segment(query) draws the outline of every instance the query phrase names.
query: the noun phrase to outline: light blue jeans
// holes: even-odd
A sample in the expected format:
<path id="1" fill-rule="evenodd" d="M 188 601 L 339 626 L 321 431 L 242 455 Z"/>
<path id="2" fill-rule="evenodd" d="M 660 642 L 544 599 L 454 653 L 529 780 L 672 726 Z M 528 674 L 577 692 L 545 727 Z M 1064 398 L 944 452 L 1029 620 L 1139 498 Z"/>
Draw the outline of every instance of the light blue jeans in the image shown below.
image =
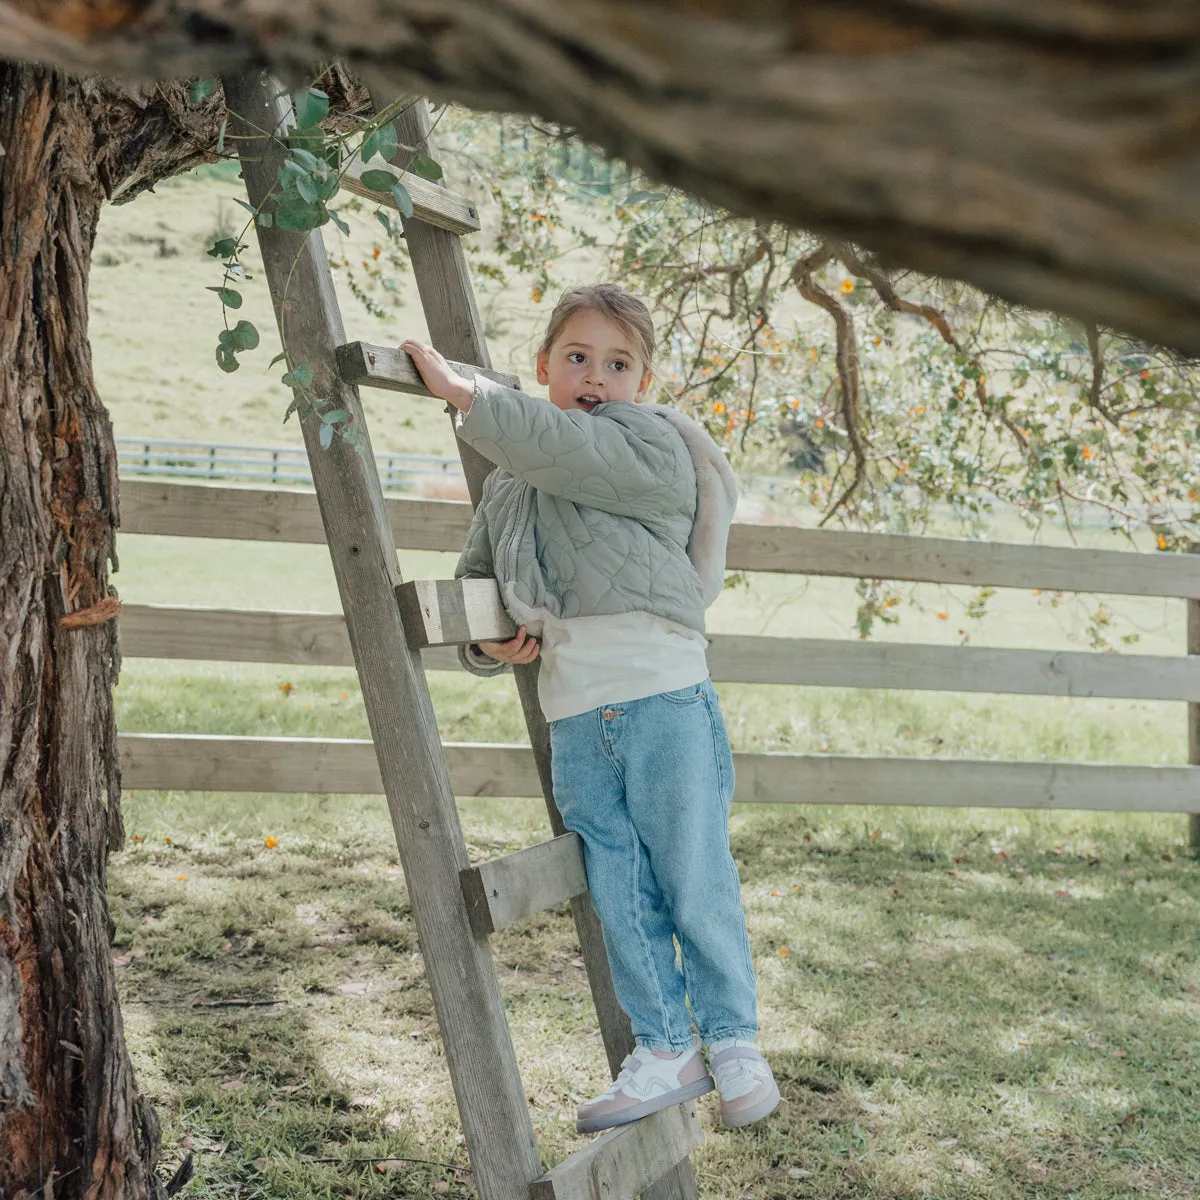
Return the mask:
<path id="1" fill-rule="evenodd" d="M 617 998 L 630 1018 L 637 1043 L 653 1049 L 676 1050 L 693 1046 L 692 1017 L 705 1045 L 724 1037 L 755 1038 L 757 1030 L 755 981 L 737 871 L 728 842 L 728 817 L 734 782 L 731 750 L 717 697 L 709 679 L 700 684 L 638 700 L 615 703 L 551 723 L 552 763 L 555 797 L 566 826 L 582 837 L 591 898 L 602 926 Z"/>

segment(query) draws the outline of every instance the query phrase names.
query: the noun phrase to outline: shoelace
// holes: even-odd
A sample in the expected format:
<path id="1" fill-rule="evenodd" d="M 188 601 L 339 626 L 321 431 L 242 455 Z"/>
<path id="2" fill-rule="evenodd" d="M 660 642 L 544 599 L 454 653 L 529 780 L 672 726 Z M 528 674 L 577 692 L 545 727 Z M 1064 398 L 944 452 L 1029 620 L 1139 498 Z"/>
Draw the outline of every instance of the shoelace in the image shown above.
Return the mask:
<path id="1" fill-rule="evenodd" d="M 719 1089 L 722 1095 L 729 1099 L 735 1099 L 751 1091 L 766 1080 L 765 1064 L 760 1060 L 752 1060 L 744 1058 L 734 1058 L 716 1068 L 715 1073 Z"/>

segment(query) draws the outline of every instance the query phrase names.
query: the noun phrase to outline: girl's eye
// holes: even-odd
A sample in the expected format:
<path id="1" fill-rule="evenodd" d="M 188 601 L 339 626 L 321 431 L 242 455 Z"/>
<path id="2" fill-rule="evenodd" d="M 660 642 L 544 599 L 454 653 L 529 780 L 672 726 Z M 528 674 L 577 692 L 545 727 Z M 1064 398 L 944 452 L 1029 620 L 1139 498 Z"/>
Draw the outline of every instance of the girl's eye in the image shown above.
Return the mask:
<path id="1" fill-rule="evenodd" d="M 568 353 L 568 360 L 573 362 L 582 361 L 585 357 L 582 352 L 577 351 Z"/>
<path id="2" fill-rule="evenodd" d="M 622 372 L 628 369 L 628 364 L 622 360 L 614 360 L 610 365 Z"/>

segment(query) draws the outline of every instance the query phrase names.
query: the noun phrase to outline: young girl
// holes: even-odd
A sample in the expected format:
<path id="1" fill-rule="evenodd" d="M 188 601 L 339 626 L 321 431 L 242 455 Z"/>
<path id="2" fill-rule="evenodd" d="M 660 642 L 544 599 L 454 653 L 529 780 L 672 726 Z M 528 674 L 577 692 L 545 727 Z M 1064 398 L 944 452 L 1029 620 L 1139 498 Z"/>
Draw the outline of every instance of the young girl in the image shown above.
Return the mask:
<path id="1" fill-rule="evenodd" d="M 756 1047 L 756 991 L 737 873 L 727 839 L 734 770 L 725 725 L 707 670 L 703 612 L 722 588 L 727 535 L 737 494 L 728 463 L 704 430 L 673 409 L 642 402 L 651 379 L 655 329 L 646 306 L 613 284 L 571 289 L 558 300 L 536 359 L 537 381 L 548 388 L 550 404 L 476 376 L 474 384 L 453 371 L 438 352 L 418 341 L 403 342 L 431 391 L 458 409 L 457 434 L 498 466 L 486 482 L 456 574 L 495 576 L 507 609 L 521 628 L 511 641 L 472 647 L 469 658 L 481 672 L 540 659 L 539 698 L 550 727 L 555 798 L 566 826 L 581 835 L 592 902 L 601 922 L 617 997 L 630 1018 L 637 1045 L 610 1088 L 578 1109 L 577 1129 L 590 1132 L 634 1121 L 717 1087 L 726 1126 L 748 1125 L 774 1110 L 780 1095 L 769 1067 Z M 710 1075 L 694 1042 L 693 1018 L 709 1057 Z"/>

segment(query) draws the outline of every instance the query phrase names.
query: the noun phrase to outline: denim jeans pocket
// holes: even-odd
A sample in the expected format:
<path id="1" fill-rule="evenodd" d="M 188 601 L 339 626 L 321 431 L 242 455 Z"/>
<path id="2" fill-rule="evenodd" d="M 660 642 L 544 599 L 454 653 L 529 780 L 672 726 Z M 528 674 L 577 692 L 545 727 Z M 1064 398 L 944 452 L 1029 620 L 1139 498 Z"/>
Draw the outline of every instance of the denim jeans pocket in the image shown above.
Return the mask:
<path id="1" fill-rule="evenodd" d="M 703 703 L 705 698 L 705 691 L 703 682 L 675 690 L 659 693 L 657 697 L 672 704 L 683 706 L 694 705 Z"/>

